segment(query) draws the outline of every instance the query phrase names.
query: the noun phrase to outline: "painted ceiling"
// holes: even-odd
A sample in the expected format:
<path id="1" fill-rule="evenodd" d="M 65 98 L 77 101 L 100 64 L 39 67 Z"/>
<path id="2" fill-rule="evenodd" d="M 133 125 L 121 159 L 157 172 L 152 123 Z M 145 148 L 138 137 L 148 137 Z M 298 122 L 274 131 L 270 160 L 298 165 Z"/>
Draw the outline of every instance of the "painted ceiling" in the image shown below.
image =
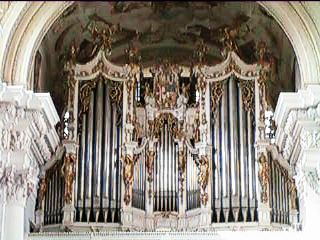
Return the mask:
<path id="1" fill-rule="evenodd" d="M 147 66 L 161 59 L 170 59 L 175 62 L 188 66 L 192 60 L 193 53 L 197 41 L 201 38 L 210 49 L 206 60 L 208 64 L 215 64 L 224 60 L 221 54 L 222 44 L 221 40 L 224 28 L 227 27 L 235 32 L 235 38 L 239 48 L 239 56 L 248 63 L 253 63 L 257 60 L 256 47 L 259 41 L 265 41 L 269 50 L 269 54 L 276 62 L 275 78 L 270 87 L 274 93 L 275 102 L 280 91 L 294 91 L 294 80 L 293 82 L 295 56 L 291 44 L 278 24 L 260 5 L 254 2 L 172 2 L 162 1 L 160 2 L 76 2 L 72 5 L 58 18 L 44 38 L 41 47 L 46 63 L 46 81 L 42 90 L 53 92 L 53 99 L 61 105 L 61 89 L 57 83 L 61 83 L 61 65 L 69 50 L 71 42 L 75 41 L 80 50 L 78 57 L 78 62 L 84 62 L 93 57 L 94 53 L 94 44 L 87 28 L 93 23 L 99 26 L 114 26 L 119 30 L 113 36 L 111 61 L 119 65 L 126 64 L 125 51 L 131 43 L 140 50 L 142 65 Z"/>

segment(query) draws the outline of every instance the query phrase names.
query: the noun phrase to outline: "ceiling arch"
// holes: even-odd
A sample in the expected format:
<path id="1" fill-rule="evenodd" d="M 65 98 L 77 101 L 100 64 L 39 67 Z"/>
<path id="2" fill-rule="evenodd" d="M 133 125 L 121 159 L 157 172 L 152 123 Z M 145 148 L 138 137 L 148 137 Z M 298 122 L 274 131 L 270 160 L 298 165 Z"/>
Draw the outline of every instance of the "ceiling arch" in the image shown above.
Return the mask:
<path id="1" fill-rule="evenodd" d="M 14 84 L 21 84 L 30 87 L 28 83 L 32 76 L 32 66 L 36 51 L 45 35 L 48 31 L 54 22 L 73 2 L 43 2 L 39 3 L 36 2 L 32 3 L 19 3 L 14 9 L 10 7 L 6 14 L 11 17 L 6 17 L 3 26 L 8 22 L 15 22 L 7 28 L 4 26 L 2 39 L 4 39 L 1 44 L 1 49 L 5 51 L 0 55 L 1 77 L 7 82 Z M 259 2 L 278 22 L 290 40 L 297 56 L 301 74 L 302 85 L 312 84 L 316 84 L 320 82 L 319 59 L 319 47 L 315 44 L 316 40 L 320 39 L 318 32 L 316 31 L 317 27 L 306 27 L 306 23 L 310 23 L 310 16 L 303 14 L 304 8 L 301 3 L 290 3 L 284 2 L 280 3 L 264 2 Z"/>

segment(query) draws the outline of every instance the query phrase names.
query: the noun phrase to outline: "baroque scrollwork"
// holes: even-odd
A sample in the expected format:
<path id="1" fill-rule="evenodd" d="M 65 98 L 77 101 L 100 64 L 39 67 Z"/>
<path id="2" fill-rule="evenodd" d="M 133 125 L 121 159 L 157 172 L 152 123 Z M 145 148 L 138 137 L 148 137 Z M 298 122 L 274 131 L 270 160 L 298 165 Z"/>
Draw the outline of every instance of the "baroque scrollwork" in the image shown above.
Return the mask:
<path id="1" fill-rule="evenodd" d="M 110 81 L 110 96 L 111 102 L 117 104 L 115 105 L 120 106 L 122 105 L 123 89 L 123 84 L 122 82 Z"/>
<path id="2" fill-rule="evenodd" d="M 81 104 L 80 116 L 84 113 L 88 111 L 90 102 L 91 92 L 96 86 L 97 81 L 95 80 L 88 80 L 90 81 L 86 81 L 80 88 L 80 106 Z"/>
<path id="3" fill-rule="evenodd" d="M 239 81 L 242 94 L 242 99 L 244 107 L 247 112 L 253 112 L 254 106 L 254 81 L 242 80 Z"/>
<path id="4" fill-rule="evenodd" d="M 258 161 L 260 166 L 259 169 L 259 179 L 261 186 L 261 202 L 266 203 L 268 202 L 268 191 L 270 178 L 269 176 L 269 172 L 270 170 L 267 158 L 265 154 L 266 153 L 261 153 L 259 158 Z"/>
<path id="5" fill-rule="evenodd" d="M 224 91 L 224 81 L 216 81 L 218 82 L 213 82 L 211 86 L 211 106 L 212 112 L 215 113 L 219 104 Z"/>
<path id="6" fill-rule="evenodd" d="M 61 168 L 62 177 L 63 175 L 64 177 L 65 183 L 65 187 L 64 200 L 67 204 L 71 204 L 72 203 L 73 185 L 75 174 L 76 155 L 72 153 L 68 153 L 64 158 L 64 162 Z"/>

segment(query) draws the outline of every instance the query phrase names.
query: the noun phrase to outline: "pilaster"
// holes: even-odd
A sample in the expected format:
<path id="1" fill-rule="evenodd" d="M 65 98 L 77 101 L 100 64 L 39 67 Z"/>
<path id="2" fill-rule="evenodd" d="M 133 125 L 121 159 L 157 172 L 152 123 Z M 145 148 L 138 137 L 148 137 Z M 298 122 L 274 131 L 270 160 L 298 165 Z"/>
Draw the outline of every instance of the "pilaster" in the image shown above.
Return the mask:
<path id="1" fill-rule="evenodd" d="M 59 139 L 55 129 L 55 125 L 59 119 L 49 94 L 35 94 L 19 86 L 6 86 L 6 84 L 0 84 L 0 139 L 1 143 L 0 148 L 0 228 L 1 230 L 0 239 L 8 239 L 19 240 L 24 239 L 24 235 L 29 231 L 29 220 L 34 220 L 33 214 L 34 210 L 32 209 L 35 205 L 38 181 L 38 176 L 40 172 L 40 166 L 49 161 L 59 142 Z"/>

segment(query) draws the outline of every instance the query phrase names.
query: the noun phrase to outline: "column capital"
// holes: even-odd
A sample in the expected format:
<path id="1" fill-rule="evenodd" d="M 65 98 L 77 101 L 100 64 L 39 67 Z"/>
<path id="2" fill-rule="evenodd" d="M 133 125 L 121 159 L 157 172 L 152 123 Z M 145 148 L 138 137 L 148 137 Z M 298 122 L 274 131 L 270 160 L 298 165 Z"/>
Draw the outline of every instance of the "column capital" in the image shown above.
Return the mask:
<path id="1" fill-rule="evenodd" d="M 36 191 L 37 180 L 37 176 L 38 172 L 36 168 L 31 167 L 21 170 L 17 170 L 14 165 L 12 166 L 1 169 L 0 177 L 1 195 L 1 199 L 4 203 L 9 204 L 13 204 L 20 205 L 24 207 L 26 203 L 26 200 L 28 196 Z"/>

